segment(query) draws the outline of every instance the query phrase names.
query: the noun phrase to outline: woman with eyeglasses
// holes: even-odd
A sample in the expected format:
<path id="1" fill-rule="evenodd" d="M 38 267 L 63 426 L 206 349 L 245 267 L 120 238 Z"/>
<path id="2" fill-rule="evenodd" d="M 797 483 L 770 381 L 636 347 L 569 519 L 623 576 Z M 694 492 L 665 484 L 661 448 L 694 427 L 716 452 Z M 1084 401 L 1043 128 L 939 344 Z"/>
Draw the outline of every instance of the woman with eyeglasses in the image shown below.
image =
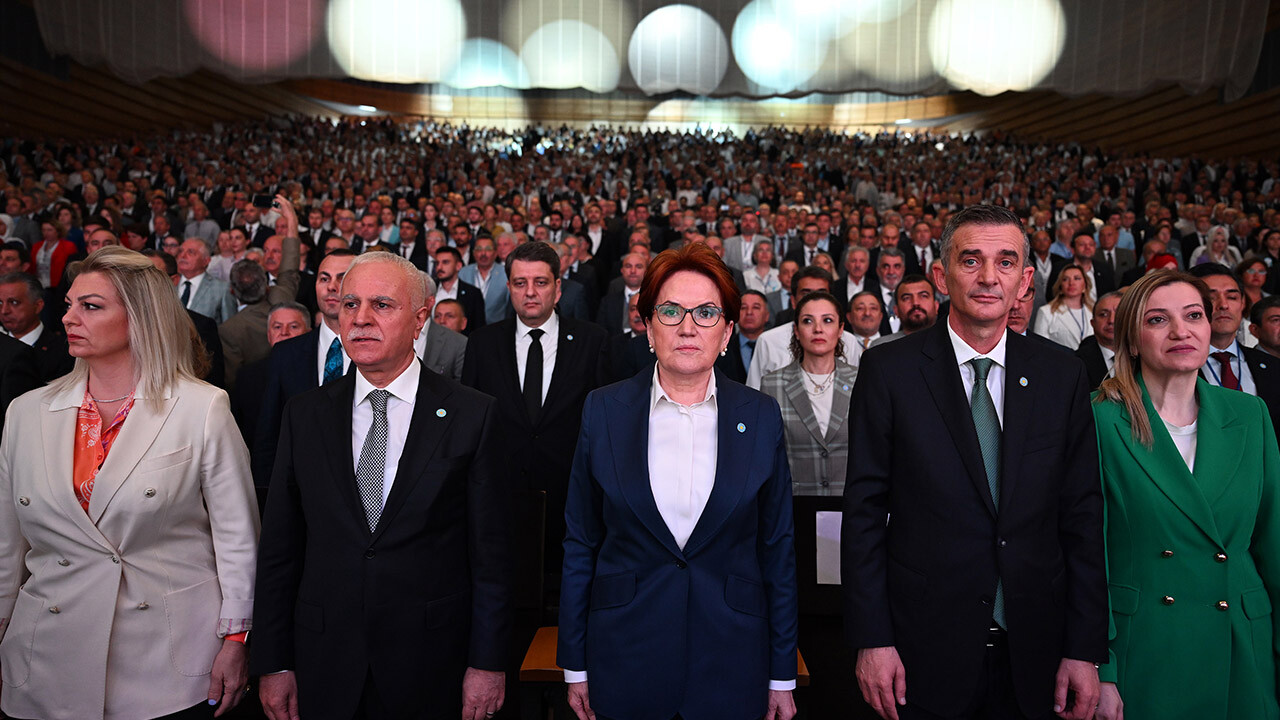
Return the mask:
<path id="1" fill-rule="evenodd" d="M 771 398 L 725 378 L 713 366 L 732 338 L 741 300 L 728 269 L 706 244 L 693 243 L 659 254 L 647 268 L 637 301 L 657 363 L 654 371 L 595 391 L 587 397 L 568 490 L 557 662 L 565 671 L 570 705 L 581 720 L 714 717 L 729 720 L 788 720 L 796 714 L 791 692 L 796 679 L 797 609 L 790 478 L 779 405 Z"/>

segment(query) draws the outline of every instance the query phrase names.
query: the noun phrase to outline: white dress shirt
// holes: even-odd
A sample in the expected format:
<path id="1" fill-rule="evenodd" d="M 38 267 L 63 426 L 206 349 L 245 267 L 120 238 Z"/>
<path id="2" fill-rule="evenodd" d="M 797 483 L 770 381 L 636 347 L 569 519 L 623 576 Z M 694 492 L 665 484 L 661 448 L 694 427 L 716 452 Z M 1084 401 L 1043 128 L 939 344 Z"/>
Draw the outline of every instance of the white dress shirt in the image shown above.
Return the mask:
<path id="1" fill-rule="evenodd" d="M 888 319 L 891 331 L 896 334 L 900 329 L 901 323 L 901 319 L 896 316 L 896 299 L 894 296 L 895 290 L 881 286 L 881 298 L 884 305 L 885 312 L 889 315 Z"/>
<path id="2" fill-rule="evenodd" d="M 317 382 L 322 385 L 324 381 L 324 373 L 327 355 L 333 340 L 338 338 L 337 334 L 332 331 L 327 324 L 322 321 L 319 328 L 319 332 L 317 360 Z M 351 361 L 345 350 L 345 345 L 342 349 L 343 374 L 349 369 Z"/>
<path id="3" fill-rule="evenodd" d="M 766 331 L 757 338 L 756 346 L 748 370 L 747 385 L 758 390 L 764 376 L 793 362 L 790 347 L 794 323 L 789 322 Z M 840 336 L 846 359 L 861 357 L 860 341 L 846 329 Z M 852 360 L 850 364 L 857 365 Z"/>
<path id="4" fill-rule="evenodd" d="M 202 272 L 192 278 L 181 277 L 177 286 L 177 291 L 179 299 L 181 300 L 185 284 L 190 282 L 190 293 L 187 304 L 184 307 L 189 307 L 190 301 L 194 299 L 203 280 L 206 276 L 207 272 Z"/>
<path id="5" fill-rule="evenodd" d="M 15 336 L 16 339 L 33 348 L 35 343 L 43 331 L 44 327 L 42 322 L 38 322 L 36 326 L 29 332 L 21 336 Z"/>
<path id="6" fill-rule="evenodd" d="M 1116 355 L 1115 351 L 1100 344 L 1098 346 L 1101 353 L 1108 371 L 1107 373 L 1107 377 L 1111 377 L 1113 375 Z"/>
<path id="7" fill-rule="evenodd" d="M 385 388 L 390 394 L 387 403 L 387 422 L 388 434 L 384 466 L 384 478 L 382 486 L 382 501 L 384 506 L 391 490 L 402 453 L 404 449 L 416 399 L 421 371 L 420 363 L 415 358 L 402 373 Z M 358 467 L 361 453 L 366 437 L 372 426 L 374 414 L 367 395 L 376 388 L 361 373 L 357 371 L 353 408 L 351 437 L 353 457 L 353 467 Z"/>
<path id="8" fill-rule="evenodd" d="M 1232 344 L 1224 350 L 1231 354 L 1230 365 L 1240 383 L 1240 387 L 1230 389 L 1238 389 L 1251 395 L 1257 395 L 1257 389 L 1248 364 L 1243 358 L 1241 346 L 1238 340 L 1233 340 Z M 1202 377 L 1212 385 L 1222 387 L 1222 367 L 1220 362 L 1211 355 L 1221 350 L 1219 348 L 1210 346 L 1210 355 L 1206 360 L 1201 373 Z"/>
<path id="9" fill-rule="evenodd" d="M 455 276 L 452 282 L 452 287 L 447 289 L 442 281 L 439 285 L 435 296 L 437 302 L 446 299 L 457 299 L 459 283 L 459 279 Z"/>
<path id="10" fill-rule="evenodd" d="M 545 404 L 554 370 L 558 344 L 558 315 L 554 311 L 547 321 L 540 327 L 544 332 L 540 339 L 543 355 L 542 386 L 542 397 Z M 528 353 L 532 340 L 529 333 L 533 328 L 524 323 L 522 319 L 517 316 L 515 340 L 518 381 L 519 386 L 523 389 Z"/>
<path id="11" fill-rule="evenodd" d="M 429 316 L 418 336 L 414 341 L 414 347 L 415 355 L 420 359 L 424 359 L 427 338 L 428 332 L 432 324 Z"/>
<path id="12" fill-rule="evenodd" d="M 846 304 L 850 303 L 855 295 L 863 291 L 865 287 L 866 276 L 864 275 L 862 278 L 855 282 L 850 278 L 846 280 Z"/>
<path id="13" fill-rule="evenodd" d="M 968 364 L 970 360 L 980 357 L 989 358 L 994 362 L 989 369 L 986 384 L 1000 423 L 1003 428 L 1003 403 L 1005 395 L 1007 332 L 1003 333 L 994 348 L 989 353 L 980 353 L 971 347 L 956 333 L 948 318 L 947 329 L 958 364 L 966 400 L 971 403 L 975 377 L 975 369 Z"/>

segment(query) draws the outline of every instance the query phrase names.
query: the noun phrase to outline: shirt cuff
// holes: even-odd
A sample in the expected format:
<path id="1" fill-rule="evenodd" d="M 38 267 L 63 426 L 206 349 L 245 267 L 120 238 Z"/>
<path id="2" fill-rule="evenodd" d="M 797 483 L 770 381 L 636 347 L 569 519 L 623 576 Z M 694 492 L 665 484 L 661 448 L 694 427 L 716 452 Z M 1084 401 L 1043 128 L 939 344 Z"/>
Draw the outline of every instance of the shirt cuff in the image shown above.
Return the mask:
<path id="1" fill-rule="evenodd" d="M 769 680 L 769 691 L 790 691 L 795 690 L 797 684 L 796 680 Z"/>
<path id="2" fill-rule="evenodd" d="M 216 634 L 220 638 L 224 638 L 228 635 L 232 635 L 247 632 L 251 630 L 252 623 L 251 619 L 236 619 L 220 618 Z"/>
<path id="3" fill-rule="evenodd" d="M 577 671 L 565 669 L 564 672 L 565 683 L 576 683 L 587 682 L 587 671 Z"/>

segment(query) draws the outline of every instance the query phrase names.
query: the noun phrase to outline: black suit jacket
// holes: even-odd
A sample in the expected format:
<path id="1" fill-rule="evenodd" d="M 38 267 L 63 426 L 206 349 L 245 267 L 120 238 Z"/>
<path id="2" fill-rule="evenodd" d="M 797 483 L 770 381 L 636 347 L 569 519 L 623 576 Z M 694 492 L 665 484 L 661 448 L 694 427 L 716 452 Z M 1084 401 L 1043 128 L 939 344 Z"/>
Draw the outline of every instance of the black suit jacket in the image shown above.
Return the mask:
<path id="1" fill-rule="evenodd" d="M 1256 393 L 1266 404 L 1279 440 L 1280 438 L 1280 359 L 1255 348 L 1242 347 L 1244 359 L 1248 366 L 1256 388 Z M 1201 368 L 1199 375 L 1205 379 L 1209 379 Z"/>
<path id="2" fill-rule="evenodd" d="M 928 269 L 921 267 L 918 254 L 919 251 L 916 245 L 908 238 L 904 237 L 899 243 L 899 249 L 905 254 L 904 263 L 904 276 L 912 274 L 918 274 L 928 276 Z M 940 258 L 940 248 L 937 240 L 931 240 L 930 243 L 932 258 Z"/>
<path id="3" fill-rule="evenodd" d="M 592 316 L 589 309 L 589 303 L 586 290 L 582 284 L 570 279 L 563 279 L 561 283 L 561 297 L 556 307 L 561 316 L 590 322 Z"/>
<path id="4" fill-rule="evenodd" d="M 462 304 L 467 321 L 467 326 L 462 334 L 469 336 L 476 330 L 485 325 L 485 312 L 483 296 L 479 288 L 457 279 L 457 300 Z"/>
<path id="5" fill-rule="evenodd" d="M 317 367 L 319 356 L 318 344 L 321 331 L 317 328 L 305 334 L 282 341 L 273 346 L 267 361 L 266 379 L 260 402 L 260 416 L 257 420 L 253 439 L 248 442 L 252 449 L 251 462 L 256 487 L 261 491 L 268 487 L 274 465 L 284 408 L 289 399 L 319 386 Z"/>
<path id="6" fill-rule="evenodd" d="M 217 323 L 205 316 L 187 309 L 188 314 L 205 348 L 206 355 L 209 362 L 209 370 L 203 379 L 207 382 L 218 387 L 225 387 L 225 363 L 221 340 L 217 328 Z"/>
<path id="7" fill-rule="evenodd" d="M 32 347 L 35 351 L 42 383 L 48 383 L 70 372 L 74 366 L 74 359 L 69 354 L 68 344 L 65 334 L 54 326 L 45 325 Z"/>
<path id="8" fill-rule="evenodd" d="M 656 359 L 655 355 L 649 351 L 648 339 L 646 334 L 633 336 L 622 334 L 609 338 L 610 348 L 610 383 L 628 379 L 643 371 L 651 371 Z"/>
<path id="9" fill-rule="evenodd" d="M 847 276 L 838 280 L 833 284 L 831 292 L 841 304 L 842 310 L 847 312 L 849 303 L 847 296 L 848 292 L 848 277 Z M 870 292 L 874 294 L 879 298 L 880 292 L 880 288 L 877 277 L 872 272 L 868 272 L 864 277 L 863 282 L 863 292 Z"/>
<path id="10" fill-rule="evenodd" d="M 495 432 L 496 410 L 494 400 L 423 369 L 402 458 L 377 526 L 370 532 L 356 482 L 351 442 L 352 409 L 356 382 L 354 373 L 295 398 L 286 409 L 259 550 L 251 665 L 253 674 L 296 669 L 302 717 L 348 719 L 355 714 L 366 676 L 372 676 L 382 702 L 394 717 L 455 719 L 461 712 L 461 685 L 466 667 L 501 672 L 511 624 L 508 546 L 508 479 L 497 467 L 504 450 Z"/>
<path id="11" fill-rule="evenodd" d="M 608 293 L 601 301 L 596 316 L 596 323 L 604 327 L 610 336 L 621 335 L 626 328 L 623 324 L 623 318 L 625 290 L 616 290 Z"/>
<path id="12" fill-rule="evenodd" d="M 748 369 L 744 364 L 744 360 L 739 342 L 740 332 L 735 328 L 728 342 L 724 355 L 717 358 L 715 365 L 726 377 L 736 382 L 745 384 Z"/>
<path id="13" fill-rule="evenodd" d="M 1108 372 L 1107 365 L 1095 336 L 1091 335 L 1082 340 L 1074 354 L 1084 362 L 1087 374 L 1090 390 L 1096 390 L 1107 376 Z"/>
<path id="14" fill-rule="evenodd" d="M 993 502 L 969 405 L 945 322 L 872 349 L 863 354 L 851 401 L 850 458 L 844 501 L 842 568 L 846 629 L 853 648 L 896 646 L 912 684 L 911 703 L 937 715 L 956 715 L 971 703 L 980 688 L 997 579 L 1003 582 L 1014 695 L 1023 713 L 1035 717 L 1051 714 L 1055 676 L 1062 657 L 1103 663 L 1107 658 L 1108 606 L 1102 530 L 1103 511 L 1094 426 L 1083 365 L 1076 359 L 1013 333 L 1008 333 L 999 504 Z"/>
<path id="15" fill-rule="evenodd" d="M 564 534 L 564 505 L 570 468 L 578 437 L 583 405 L 587 393 L 609 381 L 607 333 L 593 324 L 560 316 L 556 358 L 549 387 L 537 420 L 531 419 L 527 411 L 518 374 L 515 344 L 516 320 L 510 319 L 483 328 L 469 337 L 463 368 L 463 383 L 497 399 L 495 429 L 504 444 L 501 450 L 506 476 L 512 478 L 517 490 L 543 491 L 547 492 L 545 546 L 547 569 L 559 568 Z"/>
<path id="16" fill-rule="evenodd" d="M 10 403 L 19 396 L 44 384 L 39 373 L 39 365 L 36 352 L 24 343 L 11 337 L 0 334 L 0 429 L 3 429 L 5 413 Z"/>

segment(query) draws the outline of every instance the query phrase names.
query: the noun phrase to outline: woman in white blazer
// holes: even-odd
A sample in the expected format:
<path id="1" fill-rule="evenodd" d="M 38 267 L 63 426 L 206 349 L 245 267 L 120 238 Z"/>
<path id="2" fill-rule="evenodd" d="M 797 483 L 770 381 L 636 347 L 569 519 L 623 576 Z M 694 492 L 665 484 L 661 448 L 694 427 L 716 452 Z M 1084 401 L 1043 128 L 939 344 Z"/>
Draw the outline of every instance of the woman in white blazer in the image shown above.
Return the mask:
<path id="1" fill-rule="evenodd" d="M 225 392 L 197 380 L 204 355 L 196 352 L 197 336 L 167 277 L 140 253 L 109 246 L 90 255 L 71 286 L 64 323 L 76 369 L 52 385 L 20 396 L 9 410 L 0 453 L 0 708 L 11 717 L 67 720 L 219 716 L 239 702 L 247 688 L 247 655 L 243 642 L 250 625 L 259 522 L 246 449 L 233 421 Z"/>
<path id="2" fill-rule="evenodd" d="M 1091 322 L 1093 304 L 1089 299 L 1088 292 L 1092 284 L 1090 278 L 1078 267 L 1070 265 L 1062 269 L 1051 291 L 1053 300 L 1039 308 L 1035 316 L 1034 333 L 1073 350 L 1077 349 L 1085 337 L 1094 334 Z"/>

